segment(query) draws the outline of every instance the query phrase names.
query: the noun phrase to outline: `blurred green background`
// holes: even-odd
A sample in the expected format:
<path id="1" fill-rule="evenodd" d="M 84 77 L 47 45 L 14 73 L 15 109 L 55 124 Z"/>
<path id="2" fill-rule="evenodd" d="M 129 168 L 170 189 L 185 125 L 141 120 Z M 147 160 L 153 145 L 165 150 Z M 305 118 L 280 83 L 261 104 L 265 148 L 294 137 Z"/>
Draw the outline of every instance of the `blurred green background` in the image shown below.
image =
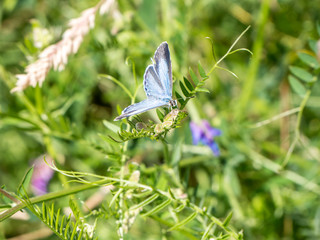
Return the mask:
<path id="1" fill-rule="evenodd" d="M 294 0 L 245 0 L 241 1 L 225 0 L 175 0 L 118 0 L 117 11 L 96 17 L 95 26 L 86 36 L 78 52 L 70 57 L 66 69 L 60 72 L 50 71 L 41 89 L 27 88 L 23 97 L 16 93 L 9 93 L 15 84 L 14 75 L 23 73 L 26 66 L 37 59 L 41 49 L 60 40 L 69 20 L 80 16 L 82 11 L 97 4 L 97 1 L 68 1 L 2 0 L 0 4 L 0 182 L 9 191 L 15 191 L 28 168 L 36 158 L 48 152 L 65 169 L 103 174 L 116 165 L 94 146 L 106 147 L 98 134 L 107 134 L 107 129 L 103 125 L 102 120 L 112 121 L 118 114 L 117 106 L 124 108 L 130 104 L 130 100 L 119 86 L 108 80 L 98 78 L 98 74 L 107 74 L 113 76 L 134 92 L 134 80 L 131 65 L 125 64 L 128 57 L 134 62 L 138 81 L 142 82 L 144 71 L 159 44 L 164 41 L 169 42 L 174 79 L 179 80 L 188 75 L 189 67 L 196 69 L 199 60 L 208 72 L 214 63 L 210 38 L 213 42 L 215 59 L 221 58 L 244 29 L 251 24 L 250 28 L 235 47 L 253 50 L 253 56 L 244 51 L 229 56 L 220 64 L 237 75 L 238 79 L 228 72 L 217 69 L 205 83 L 211 94 L 201 93 L 186 106 L 189 116 L 181 128 L 175 130 L 168 138 L 170 152 L 177 148 L 182 149 L 179 154 L 181 183 L 190 200 L 200 206 L 209 206 L 213 215 L 223 217 L 233 210 L 232 226 L 236 229 L 243 229 L 245 239 L 320 239 L 320 178 L 319 180 L 320 142 L 320 90 L 319 83 L 314 84 L 301 118 L 300 138 L 286 166 L 281 167 L 294 137 L 297 121 L 297 112 L 261 126 L 257 123 L 299 106 L 304 98 L 292 91 L 288 79 L 290 65 L 300 66 L 318 77 L 319 71 L 314 72 L 299 59 L 298 53 L 307 53 L 315 57 L 311 47 L 319 37 L 317 29 L 320 13 L 319 0 L 298 1 Z M 156 182 L 160 174 L 164 156 L 161 142 L 139 139 L 130 142 L 128 155 L 142 166 L 141 182 Z M 222 155 L 215 158 L 206 146 L 193 146 L 188 122 L 199 118 L 208 120 L 213 126 L 222 130 L 223 135 L 217 139 Z M 154 220 L 137 219 L 127 239 L 179 239 L 189 239 L 178 232 L 163 234 L 161 225 Z M 0 237 L 7 239 L 42 227 L 36 217 L 26 221 L 10 219 L 0 224 Z M 26 99 L 35 104 L 42 104 L 43 113 L 42 118 L 50 130 L 50 135 L 28 123 L 25 119 L 32 118 L 26 106 Z M 100 239 L 117 239 L 114 219 L 102 219 L 97 234 Z M 40 40 L 42 47 L 35 47 L 35 31 L 37 27 L 48 30 Z M 51 192 L 62 186 L 56 173 L 49 186 Z M 141 115 L 142 119 L 157 121 L 157 113 L 153 110 Z M 140 87 L 137 102 L 146 98 Z M 151 174 L 144 169 L 157 167 Z M 79 196 L 85 198 L 93 193 L 87 192 Z M 145 220 L 153 227 L 145 229 Z M 43 239 L 56 239 L 51 236 Z M 60 205 L 65 205 L 62 198 Z"/>

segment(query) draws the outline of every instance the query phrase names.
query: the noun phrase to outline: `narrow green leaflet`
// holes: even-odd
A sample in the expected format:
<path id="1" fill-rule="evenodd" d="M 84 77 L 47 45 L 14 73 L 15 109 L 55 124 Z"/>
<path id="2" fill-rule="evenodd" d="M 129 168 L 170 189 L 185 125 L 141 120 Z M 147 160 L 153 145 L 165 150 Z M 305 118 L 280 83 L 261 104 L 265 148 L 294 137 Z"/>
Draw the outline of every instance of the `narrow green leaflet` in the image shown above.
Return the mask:
<path id="1" fill-rule="evenodd" d="M 317 54 L 317 50 L 318 52 L 317 47 L 317 40 L 314 40 L 312 39 L 308 41 L 309 46 L 315 54 Z"/>
<path id="2" fill-rule="evenodd" d="M 164 116 L 164 114 L 158 109 L 156 109 L 156 112 L 158 117 L 161 122 L 163 122 Z"/>
<path id="3" fill-rule="evenodd" d="M 185 207 L 185 206 L 186 205 L 183 204 L 179 205 L 175 210 L 174 208 L 174 212 L 178 213 L 182 211 Z"/>
<path id="4" fill-rule="evenodd" d="M 227 227 L 229 224 L 233 214 L 233 212 L 230 212 L 224 221 L 223 224 L 224 227 Z"/>
<path id="5" fill-rule="evenodd" d="M 179 228 L 185 225 L 191 221 L 197 216 L 197 212 L 194 212 L 186 218 L 180 222 L 179 222 L 173 226 L 169 229 L 167 230 L 170 231 L 171 231 Z"/>
<path id="6" fill-rule="evenodd" d="M 167 199 L 167 200 L 163 202 L 154 208 L 147 212 L 143 214 L 141 215 L 145 217 L 151 215 L 152 215 L 158 212 L 169 205 L 172 201 L 171 199 Z"/>
<path id="7" fill-rule="evenodd" d="M 191 77 L 194 82 L 195 86 L 196 85 L 199 83 L 199 79 L 198 78 L 194 72 L 190 67 L 189 69 L 189 73 Z"/>
<path id="8" fill-rule="evenodd" d="M 179 80 L 179 84 L 181 89 L 183 93 L 186 97 L 190 97 L 191 95 L 188 91 L 181 80 L 180 82 Z"/>
<path id="9" fill-rule="evenodd" d="M 299 59 L 311 67 L 315 69 L 316 69 L 320 68 L 320 65 L 317 59 L 313 56 L 309 54 L 305 53 L 298 53 L 298 55 Z"/>
<path id="10" fill-rule="evenodd" d="M 115 133 L 119 132 L 120 130 L 119 126 L 116 125 L 106 120 L 103 120 L 103 125 L 110 130 Z"/>
<path id="11" fill-rule="evenodd" d="M 212 228 L 215 224 L 214 222 L 211 222 L 206 229 L 204 233 L 201 238 L 201 240 L 206 240 L 208 237 Z"/>
<path id="12" fill-rule="evenodd" d="M 184 82 L 187 88 L 192 92 L 194 89 L 194 88 L 187 78 L 184 77 L 183 80 L 184 78 Z"/>
<path id="13" fill-rule="evenodd" d="M 181 106 L 182 105 L 184 104 L 184 100 L 180 95 L 179 93 L 175 91 L 175 95 L 177 99 Z"/>
<path id="14" fill-rule="evenodd" d="M 294 66 L 290 66 L 289 68 L 291 72 L 292 73 L 297 77 L 302 80 L 306 82 L 311 82 L 315 80 L 313 76 L 308 72 L 302 68 Z"/>
<path id="15" fill-rule="evenodd" d="M 198 66 L 198 70 L 200 75 L 204 80 L 208 78 L 207 73 L 206 75 L 205 71 L 199 61 Z"/>
<path id="16" fill-rule="evenodd" d="M 197 92 L 201 92 L 210 93 L 210 91 L 209 90 L 205 88 L 199 88 L 201 87 L 197 88 L 196 89 Z"/>
<path id="17" fill-rule="evenodd" d="M 22 194 L 26 192 L 28 188 L 30 183 L 33 172 L 33 167 L 31 167 L 31 169 L 30 167 L 24 176 L 18 188 L 18 193 Z"/>
<path id="18" fill-rule="evenodd" d="M 289 82 L 291 86 L 295 93 L 296 92 L 298 95 L 303 96 L 304 96 L 306 92 L 306 90 L 302 83 L 297 79 L 291 75 L 289 77 Z"/>
<path id="19" fill-rule="evenodd" d="M 76 220 L 79 220 L 81 213 L 79 208 L 77 204 L 74 199 L 73 200 L 70 196 L 69 201 L 69 205 L 71 209 Z"/>
<path id="20" fill-rule="evenodd" d="M 137 209 L 141 207 L 143 207 L 149 204 L 159 197 L 159 195 L 160 194 L 156 193 L 154 194 L 145 200 L 138 204 L 133 206 L 133 207 L 130 208 L 131 211 Z"/>
<path id="21" fill-rule="evenodd" d="M 226 240 L 230 239 L 230 234 L 226 234 L 224 235 L 223 235 L 217 239 L 221 240 Z"/>

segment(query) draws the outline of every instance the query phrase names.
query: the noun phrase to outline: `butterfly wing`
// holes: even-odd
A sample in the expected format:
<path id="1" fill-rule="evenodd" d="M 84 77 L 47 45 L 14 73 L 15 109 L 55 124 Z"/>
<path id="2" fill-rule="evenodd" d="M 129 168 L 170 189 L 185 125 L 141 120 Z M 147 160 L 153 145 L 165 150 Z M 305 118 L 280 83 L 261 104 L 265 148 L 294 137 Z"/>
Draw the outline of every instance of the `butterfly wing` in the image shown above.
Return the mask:
<path id="1" fill-rule="evenodd" d="M 169 48 L 167 42 L 162 42 L 156 51 L 154 57 L 155 62 L 154 67 L 156 72 L 160 79 L 162 85 L 165 91 L 166 96 L 170 98 L 171 100 L 172 96 L 172 74 L 171 61 Z"/>
<path id="2" fill-rule="evenodd" d="M 153 65 L 149 65 L 146 70 L 144 76 L 144 82 L 143 80 L 144 89 L 146 93 L 147 97 L 152 97 L 163 98 L 163 97 L 165 94 L 165 89 L 157 73 L 156 73 Z"/>
<path id="3" fill-rule="evenodd" d="M 115 121 L 150 110 L 151 109 L 163 106 L 169 104 L 170 100 L 172 100 L 172 75 L 170 55 L 169 48 L 167 42 L 162 42 L 156 51 L 154 56 L 155 64 L 147 66 L 144 76 L 144 82 L 143 80 L 144 87 L 147 97 L 147 99 L 138 103 L 129 106 L 123 110 L 121 115 L 116 118 L 115 117 Z"/>
<path id="4" fill-rule="evenodd" d="M 130 116 L 142 113 L 151 109 L 163 106 L 168 104 L 168 102 L 167 101 L 151 97 L 138 103 L 133 104 L 129 106 L 123 110 L 121 115 L 114 119 L 114 121 L 117 121 Z"/>

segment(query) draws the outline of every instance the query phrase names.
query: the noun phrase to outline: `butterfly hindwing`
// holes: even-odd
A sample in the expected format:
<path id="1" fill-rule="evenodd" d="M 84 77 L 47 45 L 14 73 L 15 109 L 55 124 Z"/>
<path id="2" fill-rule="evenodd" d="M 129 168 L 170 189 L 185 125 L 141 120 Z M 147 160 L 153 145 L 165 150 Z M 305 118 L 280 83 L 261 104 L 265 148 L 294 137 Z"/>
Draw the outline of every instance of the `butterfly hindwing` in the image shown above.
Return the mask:
<path id="1" fill-rule="evenodd" d="M 123 118 L 129 117 L 133 115 L 139 114 L 154 108 L 160 107 L 168 104 L 168 102 L 167 101 L 151 97 L 138 103 L 133 104 L 129 106 L 123 110 L 121 115 L 116 118 L 115 117 L 115 121 L 119 120 Z"/>

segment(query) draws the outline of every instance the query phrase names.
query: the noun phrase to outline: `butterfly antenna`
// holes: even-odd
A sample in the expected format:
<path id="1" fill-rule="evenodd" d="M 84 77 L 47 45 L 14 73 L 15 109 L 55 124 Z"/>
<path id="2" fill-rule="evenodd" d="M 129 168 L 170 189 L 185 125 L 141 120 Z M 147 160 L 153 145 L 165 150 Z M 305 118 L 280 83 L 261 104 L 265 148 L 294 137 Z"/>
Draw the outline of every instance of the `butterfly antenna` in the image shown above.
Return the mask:
<path id="1" fill-rule="evenodd" d="M 190 97 L 186 97 L 186 99 L 196 98 L 194 97 L 196 96 L 192 96 Z M 176 100 L 183 99 L 182 96 L 181 98 L 177 98 Z"/>

